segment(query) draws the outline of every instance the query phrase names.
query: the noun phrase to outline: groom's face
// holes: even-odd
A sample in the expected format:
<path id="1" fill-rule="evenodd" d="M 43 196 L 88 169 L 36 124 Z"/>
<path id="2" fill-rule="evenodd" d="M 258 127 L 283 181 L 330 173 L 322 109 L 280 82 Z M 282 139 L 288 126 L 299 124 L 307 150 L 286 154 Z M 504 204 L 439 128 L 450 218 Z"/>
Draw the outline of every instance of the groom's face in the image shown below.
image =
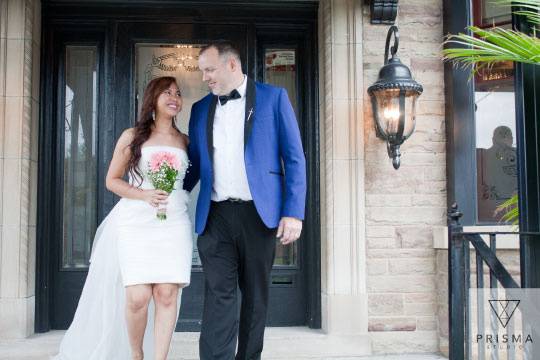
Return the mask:
<path id="1" fill-rule="evenodd" d="M 213 47 L 200 54 L 198 63 L 203 75 L 203 81 L 207 83 L 211 92 L 215 95 L 224 95 L 232 91 L 231 87 L 233 82 L 234 66 L 229 56 L 220 56 L 217 50 Z"/>

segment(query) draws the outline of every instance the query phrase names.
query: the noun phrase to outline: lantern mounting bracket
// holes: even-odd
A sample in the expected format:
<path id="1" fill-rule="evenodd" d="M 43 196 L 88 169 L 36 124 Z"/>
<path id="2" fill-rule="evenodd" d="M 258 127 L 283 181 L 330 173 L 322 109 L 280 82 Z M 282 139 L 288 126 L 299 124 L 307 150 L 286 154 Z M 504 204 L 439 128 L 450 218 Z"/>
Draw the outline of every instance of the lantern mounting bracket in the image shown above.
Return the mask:
<path id="1" fill-rule="evenodd" d="M 394 25 L 397 14 L 398 8 L 398 0 L 368 0 L 370 4 L 371 24 L 377 24 Z"/>
<path id="2" fill-rule="evenodd" d="M 397 52 L 399 45 L 399 31 L 397 26 L 393 25 L 394 26 L 391 26 L 387 34 L 385 46 L 385 52 L 384 65 L 387 65 L 389 61 L 388 56 L 388 54 L 389 50 L 390 50 L 392 58 L 394 58 Z M 394 39 L 394 43 L 392 47 L 390 48 L 390 41 L 392 37 L 393 34 Z"/>

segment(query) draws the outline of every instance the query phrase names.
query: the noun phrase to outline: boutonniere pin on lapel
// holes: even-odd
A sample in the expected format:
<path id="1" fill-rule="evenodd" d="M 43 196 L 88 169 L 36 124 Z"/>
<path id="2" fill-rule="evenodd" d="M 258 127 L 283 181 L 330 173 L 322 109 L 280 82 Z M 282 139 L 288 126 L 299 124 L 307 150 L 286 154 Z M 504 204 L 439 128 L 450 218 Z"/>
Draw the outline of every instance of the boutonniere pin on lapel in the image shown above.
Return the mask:
<path id="1" fill-rule="evenodd" d="M 246 122 L 250 122 L 249 121 L 253 113 L 253 108 L 251 108 L 248 113 L 248 116 Z"/>

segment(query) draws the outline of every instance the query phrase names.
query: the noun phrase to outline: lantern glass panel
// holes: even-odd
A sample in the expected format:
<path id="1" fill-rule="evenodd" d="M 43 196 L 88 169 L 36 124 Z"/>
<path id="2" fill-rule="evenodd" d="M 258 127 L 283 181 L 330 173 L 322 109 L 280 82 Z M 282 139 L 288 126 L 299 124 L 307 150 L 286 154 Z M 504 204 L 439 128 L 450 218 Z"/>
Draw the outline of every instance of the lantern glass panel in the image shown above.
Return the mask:
<path id="1" fill-rule="evenodd" d="M 395 137 L 398 132 L 400 116 L 403 111 L 405 114 L 404 122 L 403 140 L 409 137 L 415 129 L 415 111 L 416 101 L 418 94 L 413 91 L 405 91 L 404 108 L 400 109 L 400 89 L 387 89 L 382 90 L 376 91 L 372 94 L 375 96 L 377 108 L 376 120 L 383 136 L 387 137 Z"/>
<path id="2" fill-rule="evenodd" d="M 405 124 L 404 137 L 405 139 L 412 135 L 413 131 L 415 130 L 416 122 L 416 101 L 419 95 L 415 92 L 411 91 L 407 91 L 405 97 L 405 120 L 406 118 Z"/>

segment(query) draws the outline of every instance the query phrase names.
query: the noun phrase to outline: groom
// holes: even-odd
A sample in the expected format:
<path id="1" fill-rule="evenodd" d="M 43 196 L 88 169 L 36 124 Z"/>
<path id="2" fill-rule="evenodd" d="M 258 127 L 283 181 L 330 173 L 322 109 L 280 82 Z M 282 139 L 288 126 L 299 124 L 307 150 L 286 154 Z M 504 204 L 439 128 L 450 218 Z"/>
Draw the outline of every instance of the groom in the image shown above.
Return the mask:
<path id="1" fill-rule="evenodd" d="M 281 88 L 255 82 L 242 73 L 239 51 L 229 41 L 217 41 L 202 48 L 199 57 L 199 67 L 203 74 L 203 81 L 208 83 L 211 93 L 193 105 L 189 126 L 189 157 L 192 165 L 184 181 L 184 188 L 190 192 L 200 179 L 201 185 L 197 206 L 195 227 L 198 234 L 198 248 L 205 275 L 205 291 L 203 317 L 199 346 L 201 360 L 230 360 L 235 358 L 236 343 L 238 338 L 237 360 L 260 359 L 262 351 L 271 271 L 275 253 L 276 236 L 284 244 L 290 244 L 300 237 L 305 210 L 306 182 L 305 160 L 297 121 L 286 91 Z M 237 314 L 237 286 L 242 296 L 239 321 Z"/>

